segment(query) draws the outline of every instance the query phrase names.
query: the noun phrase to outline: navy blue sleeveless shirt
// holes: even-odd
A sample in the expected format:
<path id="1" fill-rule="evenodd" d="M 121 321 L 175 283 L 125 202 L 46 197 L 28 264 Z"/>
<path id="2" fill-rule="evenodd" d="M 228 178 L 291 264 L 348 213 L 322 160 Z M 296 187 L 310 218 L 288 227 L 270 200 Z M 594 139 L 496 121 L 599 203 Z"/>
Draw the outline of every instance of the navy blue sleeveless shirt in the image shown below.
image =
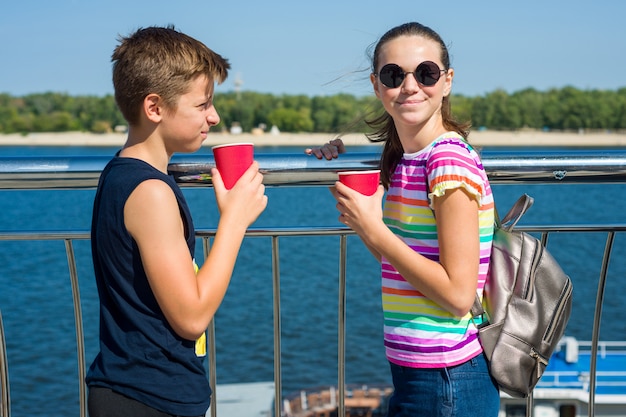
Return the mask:
<path id="1" fill-rule="evenodd" d="M 192 259 L 195 251 L 195 233 L 190 212 L 182 192 L 172 177 L 163 173 L 141 160 L 116 157 L 110 161 L 102 172 L 94 202 L 91 235 L 92 254 L 100 304 L 100 351 L 89 369 L 86 379 L 88 386 L 106 387 L 161 411 L 179 416 L 195 416 L 204 415 L 210 404 L 211 392 L 202 358 L 195 355 L 195 341 L 187 340 L 177 335 L 168 323 L 155 298 L 148 282 L 137 245 L 126 229 L 124 222 L 124 206 L 129 196 L 140 183 L 149 179 L 158 179 L 168 184 L 175 194 L 185 227 L 185 235 Z"/>

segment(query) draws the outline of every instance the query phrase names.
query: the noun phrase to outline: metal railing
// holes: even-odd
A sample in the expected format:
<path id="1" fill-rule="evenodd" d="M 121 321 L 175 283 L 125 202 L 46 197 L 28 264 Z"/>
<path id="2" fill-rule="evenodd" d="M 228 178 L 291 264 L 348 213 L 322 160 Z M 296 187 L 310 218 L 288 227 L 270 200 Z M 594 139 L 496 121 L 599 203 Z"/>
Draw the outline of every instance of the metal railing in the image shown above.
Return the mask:
<path id="1" fill-rule="evenodd" d="M 549 154 L 539 154 L 534 152 L 510 154 L 496 153 L 482 161 L 493 184 L 573 182 L 577 183 L 596 182 L 626 183 L 626 152 L 595 152 L 575 151 Z M 280 268 L 279 256 L 281 239 L 294 236 L 337 236 L 340 240 L 339 254 L 338 331 L 338 415 L 345 415 L 345 367 L 346 261 L 347 239 L 354 232 L 344 227 L 321 228 L 290 228 L 250 229 L 245 237 L 267 237 L 271 239 L 274 329 L 274 350 L 275 416 L 282 416 Z M 109 158 L 85 157 L 16 157 L 12 158 L 0 158 L 0 190 L 17 189 L 83 189 L 96 187 L 100 172 Z M 340 159 L 327 161 L 300 154 L 261 154 L 256 156 L 264 175 L 266 186 L 308 186 L 331 185 L 336 179 L 336 173 L 341 170 L 370 169 L 378 165 L 378 155 L 374 153 L 344 154 Z M 86 371 L 81 301 L 73 242 L 90 239 L 87 231 L 64 231 L 59 232 L 0 232 L 0 241 L 41 240 L 57 240 L 65 243 L 74 308 L 79 376 L 80 414 L 86 416 L 86 389 L 84 381 Z M 520 230 L 541 233 L 544 245 L 552 232 L 584 233 L 599 232 L 607 234 L 597 292 L 593 324 L 592 347 L 593 351 L 590 374 L 589 415 L 594 416 L 596 356 L 607 272 L 616 233 L 626 232 L 626 225 L 519 226 Z M 173 158 L 169 169 L 182 187 L 210 187 L 209 169 L 214 164 L 210 157 L 189 156 Z M 0 417 L 10 417 L 10 387 L 4 330 L 0 314 Z M 213 322 L 209 329 L 209 359 L 208 363 L 211 387 L 216 387 L 215 328 Z M 215 230 L 197 230 L 197 237 L 202 239 L 205 257 L 208 252 Z M 532 415 L 533 399 L 531 395 L 527 402 L 527 415 Z M 212 401 L 211 415 L 216 416 L 216 401 Z"/>

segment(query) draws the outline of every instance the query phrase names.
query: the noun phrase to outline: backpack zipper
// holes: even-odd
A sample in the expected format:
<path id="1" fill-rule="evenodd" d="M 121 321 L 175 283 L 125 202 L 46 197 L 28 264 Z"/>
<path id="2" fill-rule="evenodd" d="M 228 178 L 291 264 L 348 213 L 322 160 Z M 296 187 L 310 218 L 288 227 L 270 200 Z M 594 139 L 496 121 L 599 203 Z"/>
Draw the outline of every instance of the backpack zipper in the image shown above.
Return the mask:
<path id="1" fill-rule="evenodd" d="M 573 290 L 573 286 L 570 279 L 568 279 L 564 288 L 564 290 L 559 298 L 557 309 L 550 322 L 543 339 L 545 341 L 551 340 L 555 329 L 555 323 L 561 316 L 565 307 L 566 302 L 570 297 Z"/>
<path id="2" fill-rule="evenodd" d="M 543 253 L 543 246 L 540 241 L 531 236 L 528 237 L 531 237 L 534 244 L 533 254 L 529 277 L 524 290 L 523 299 L 528 300 L 531 287 L 534 288 L 535 276 L 538 265 Z M 523 231 L 521 234 L 522 242 L 524 242 L 527 238 Z"/>
<path id="3" fill-rule="evenodd" d="M 548 363 L 548 360 L 546 359 L 533 348 L 531 346 L 531 349 L 530 356 L 535 359 L 536 367 L 536 376 L 538 380 L 542 375 L 541 364 L 542 364 L 547 367 Z"/>

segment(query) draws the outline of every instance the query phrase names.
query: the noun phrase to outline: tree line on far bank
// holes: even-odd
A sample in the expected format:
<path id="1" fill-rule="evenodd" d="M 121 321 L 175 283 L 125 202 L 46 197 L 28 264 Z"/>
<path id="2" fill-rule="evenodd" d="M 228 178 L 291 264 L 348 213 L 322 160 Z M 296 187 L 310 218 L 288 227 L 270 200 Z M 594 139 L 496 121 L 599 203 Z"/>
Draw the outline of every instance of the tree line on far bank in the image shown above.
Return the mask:
<path id="1" fill-rule="evenodd" d="M 512 93 L 499 90 L 481 96 L 471 97 L 456 94 L 451 98 L 452 110 L 457 119 L 471 122 L 474 129 L 507 130 L 532 129 L 565 131 L 578 130 L 599 130 L 626 131 L 626 87 L 615 90 L 580 90 L 573 87 L 565 87 L 542 92 L 531 88 Z M 284 132 L 339 133 L 369 131 L 363 118 L 380 111 L 380 104 L 374 96 L 358 97 L 347 94 L 339 94 L 331 96 L 278 95 L 250 92 L 229 92 L 216 95 L 214 102 L 222 121 L 216 128 L 226 130 L 235 127 L 245 132 L 274 126 Z M 45 92 L 18 97 L 0 93 L 0 133 L 62 132 L 77 131 L 103 133 L 124 129 L 126 123 L 117 107 L 113 96 L 75 96 L 54 92 Z"/>

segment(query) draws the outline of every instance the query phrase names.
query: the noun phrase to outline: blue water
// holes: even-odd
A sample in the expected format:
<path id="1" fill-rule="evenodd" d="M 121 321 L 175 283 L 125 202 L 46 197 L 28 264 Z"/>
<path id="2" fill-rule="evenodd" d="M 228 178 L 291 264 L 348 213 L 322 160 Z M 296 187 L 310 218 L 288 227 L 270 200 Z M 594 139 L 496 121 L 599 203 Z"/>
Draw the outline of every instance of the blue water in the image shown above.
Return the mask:
<path id="1" fill-rule="evenodd" d="M 5 328 L 10 376 L 12 416 L 78 416 L 78 389 L 73 309 L 64 242 L 0 242 L 0 309 Z M 295 237 L 280 240 L 282 324 L 282 359 L 283 387 L 286 392 L 313 385 L 337 383 L 338 237 L 301 238 Z M 270 240 L 266 238 L 251 238 L 244 243 L 228 293 L 216 317 L 217 383 L 267 381 L 273 379 L 273 317 Z M 346 376 L 348 383 L 389 383 L 389 374 L 383 350 L 378 268 L 374 260 L 355 236 L 348 239 Z M 522 221 L 526 224 L 626 223 L 626 184 L 559 184 L 555 185 L 494 185 L 496 203 L 503 213 L 523 191 L 535 197 L 535 204 Z M 11 191 L 0 191 L 0 230 L 88 230 L 94 190 L 54 191 Z M 551 236 L 550 248 L 574 282 L 574 309 L 567 334 L 586 340 L 591 338 L 593 315 L 605 236 L 601 234 L 589 236 L 558 234 Z M 339 225 L 333 199 L 326 187 L 297 188 L 268 188 L 269 206 L 253 227 Z M 601 338 L 605 340 L 622 340 L 626 338 L 626 324 L 621 319 L 626 298 L 622 290 L 626 282 L 625 237 L 618 234 L 609 273 L 608 285 L 604 302 Z M 96 353 L 98 306 L 87 240 L 75 243 L 85 328 L 86 357 L 89 364 Z M 193 213 L 197 229 L 215 228 L 218 216 L 212 189 L 189 188 L 184 191 Z M 90 148 L 2 147 L 2 155 L 113 155 L 114 148 Z M 292 148 L 266 148 L 258 152 L 301 152 Z"/>

